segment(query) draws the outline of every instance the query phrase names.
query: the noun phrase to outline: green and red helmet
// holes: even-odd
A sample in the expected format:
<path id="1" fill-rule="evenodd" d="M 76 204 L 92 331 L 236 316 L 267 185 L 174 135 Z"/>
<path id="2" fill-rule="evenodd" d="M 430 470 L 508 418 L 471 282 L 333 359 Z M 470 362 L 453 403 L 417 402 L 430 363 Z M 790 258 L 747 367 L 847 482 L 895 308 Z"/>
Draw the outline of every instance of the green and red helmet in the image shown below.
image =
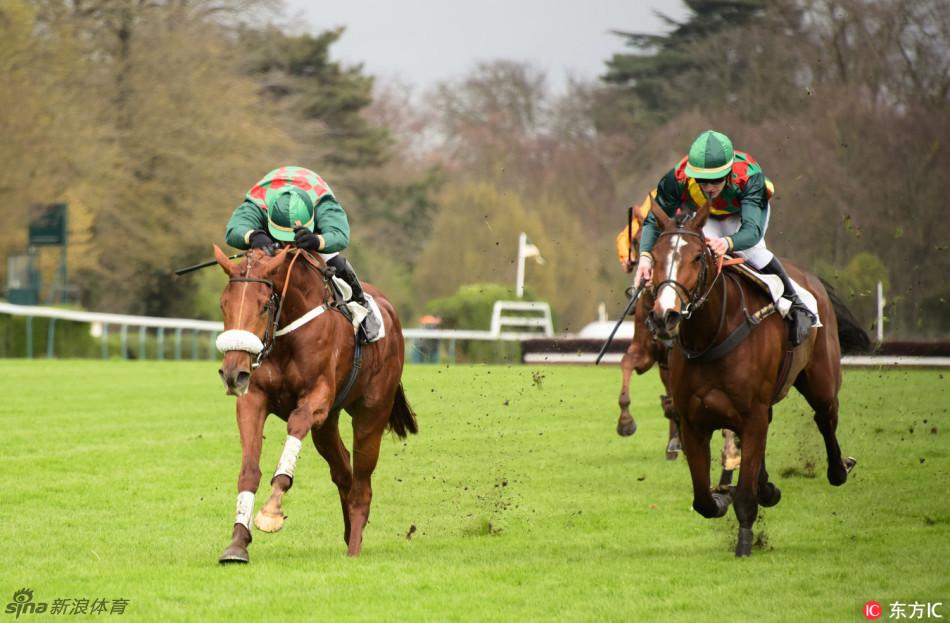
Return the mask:
<path id="1" fill-rule="evenodd" d="M 266 199 L 268 222 L 268 230 L 274 239 L 282 241 L 294 241 L 294 228 L 301 226 L 314 231 L 315 212 L 313 202 L 306 191 L 295 186 L 287 186 L 279 192 L 269 192 Z"/>
<path id="2" fill-rule="evenodd" d="M 724 134 L 712 130 L 708 130 L 701 133 L 694 141 L 689 150 L 685 172 L 687 176 L 700 180 L 713 180 L 722 178 L 730 172 L 735 158 L 735 153 L 731 140 Z"/>

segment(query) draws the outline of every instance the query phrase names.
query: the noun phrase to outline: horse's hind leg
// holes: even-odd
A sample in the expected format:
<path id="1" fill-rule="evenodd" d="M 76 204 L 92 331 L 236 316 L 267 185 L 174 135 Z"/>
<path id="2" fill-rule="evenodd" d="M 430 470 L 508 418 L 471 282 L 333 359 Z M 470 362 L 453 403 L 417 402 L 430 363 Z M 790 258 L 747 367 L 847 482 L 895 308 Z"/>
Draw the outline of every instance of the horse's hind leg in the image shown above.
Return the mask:
<path id="1" fill-rule="evenodd" d="M 317 450 L 329 464 L 331 479 L 338 488 L 344 521 L 344 542 L 348 544 L 350 535 L 350 522 L 347 505 L 347 499 L 352 483 L 352 476 L 350 466 L 350 456 L 339 434 L 338 421 L 338 412 L 321 427 L 312 429 L 311 434 L 313 442 Z"/>
<path id="2" fill-rule="evenodd" d="M 353 479 L 347 499 L 347 508 L 350 530 L 348 541 L 348 555 L 356 556 L 360 555 L 364 529 L 369 517 L 372 494 L 371 476 L 377 464 L 382 436 L 391 410 L 391 405 L 381 412 L 373 411 L 369 412 L 365 411 L 353 416 Z"/>
<path id="3" fill-rule="evenodd" d="M 781 490 L 770 481 L 764 457 L 759 471 L 758 484 L 758 502 L 761 507 L 771 507 L 776 505 L 781 499 Z"/>
<path id="4" fill-rule="evenodd" d="M 760 479 L 760 470 L 764 470 L 764 459 L 768 428 L 768 407 L 753 410 L 749 415 L 741 433 L 743 448 L 742 466 L 739 476 L 739 482 L 736 490 L 734 504 L 735 513 L 739 523 L 738 539 L 735 552 L 736 557 L 745 557 L 751 555 L 753 536 L 752 528 L 757 518 L 759 502 L 758 486 Z"/>
<path id="5" fill-rule="evenodd" d="M 846 461 L 842 460 L 842 453 L 836 435 L 839 406 L 836 383 L 830 378 L 823 378 L 816 374 L 809 375 L 804 371 L 796 380 L 795 386 L 815 411 L 814 420 L 823 437 L 828 461 L 827 477 L 830 484 L 840 486 L 846 482 L 848 473 L 855 462 L 850 456 Z"/>

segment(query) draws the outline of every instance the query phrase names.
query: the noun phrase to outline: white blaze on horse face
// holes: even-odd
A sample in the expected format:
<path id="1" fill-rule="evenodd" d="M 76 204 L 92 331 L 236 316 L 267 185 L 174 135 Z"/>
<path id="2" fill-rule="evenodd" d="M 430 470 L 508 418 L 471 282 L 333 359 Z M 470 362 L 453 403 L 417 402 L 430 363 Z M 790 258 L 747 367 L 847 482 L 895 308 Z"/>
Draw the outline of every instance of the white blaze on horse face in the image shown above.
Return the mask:
<path id="1" fill-rule="evenodd" d="M 675 311 L 675 306 L 678 301 L 677 289 L 671 284 L 676 282 L 679 264 L 680 250 L 687 244 L 685 239 L 680 235 L 676 235 L 671 244 L 667 259 L 668 273 L 666 279 L 667 283 L 663 284 L 657 294 L 656 300 L 659 308 L 664 313 L 671 310 Z"/>

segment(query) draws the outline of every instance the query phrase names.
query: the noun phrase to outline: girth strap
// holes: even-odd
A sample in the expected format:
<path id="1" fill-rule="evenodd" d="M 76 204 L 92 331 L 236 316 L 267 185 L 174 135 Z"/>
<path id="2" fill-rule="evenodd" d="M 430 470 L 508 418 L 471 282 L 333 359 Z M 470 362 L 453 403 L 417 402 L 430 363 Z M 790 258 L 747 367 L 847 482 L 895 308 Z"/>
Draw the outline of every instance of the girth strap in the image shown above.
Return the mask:
<path id="1" fill-rule="evenodd" d="M 753 314 L 747 315 L 745 321 L 736 327 L 725 340 L 708 350 L 698 353 L 691 352 L 683 348 L 684 354 L 689 361 L 709 361 L 717 359 L 727 354 L 737 347 L 763 319 L 776 312 L 775 304 L 770 304 Z"/>
<path id="2" fill-rule="evenodd" d="M 343 390 L 339 393 L 330 410 L 332 412 L 340 408 L 342 404 L 345 400 L 356 381 L 362 364 L 362 344 L 358 334 L 354 336 L 355 341 L 353 362 L 351 368 L 350 374 L 344 386 Z"/>

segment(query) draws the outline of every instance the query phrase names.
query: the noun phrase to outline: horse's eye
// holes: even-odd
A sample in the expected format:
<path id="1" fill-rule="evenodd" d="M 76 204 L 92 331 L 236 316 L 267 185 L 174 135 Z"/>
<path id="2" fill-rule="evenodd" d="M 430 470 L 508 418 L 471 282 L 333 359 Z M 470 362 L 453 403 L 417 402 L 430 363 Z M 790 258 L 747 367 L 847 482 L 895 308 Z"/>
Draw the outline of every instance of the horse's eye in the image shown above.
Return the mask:
<path id="1" fill-rule="evenodd" d="M 695 263 L 702 261 L 703 257 L 703 253 L 699 252 L 701 253 L 697 253 L 693 261 Z"/>

